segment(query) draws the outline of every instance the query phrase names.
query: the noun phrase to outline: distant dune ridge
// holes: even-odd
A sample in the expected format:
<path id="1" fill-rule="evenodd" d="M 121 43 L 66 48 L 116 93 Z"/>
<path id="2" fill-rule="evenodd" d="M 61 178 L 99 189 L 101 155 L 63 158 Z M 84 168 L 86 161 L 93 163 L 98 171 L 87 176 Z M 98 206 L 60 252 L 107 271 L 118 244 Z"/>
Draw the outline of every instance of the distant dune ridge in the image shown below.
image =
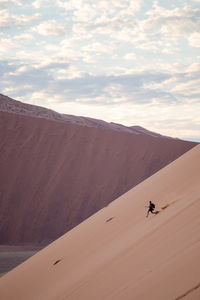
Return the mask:
<path id="1" fill-rule="evenodd" d="M 128 127 L 93 119 L 59 114 L 48 109 L 22 103 L 0 95 L 0 199 L 1 203 L 0 216 L 0 244 L 43 243 L 47 243 L 57 238 L 78 224 L 145 179 L 150 176 L 187 151 L 194 147 L 196 143 L 173 139 L 155 134 L 138 126 Z"/>
<path id="2" fill-rule="evenodd" d="M 4 95 L 0 94 L 0 111 L 20 114 L 30 116 L 48 119 L 65 122 L 69 122 L 75 124 L 84 126 L 104 129 L 108 129 L 122 132 L 127 132 L 131 133 L 136 134 L 148 135 L 156 137 L 163 137 L 167 138 L 167 137 L 148 130 L 139 126 L 132 126 L 128 127 L 120 124 L 113 123 L 109 123 L 102 120 L 95 119 L 87 117 L 76 116 L 58 113 L 50 109 L 38 106 L 23 103 L 17 100 L 14 100 Z"/>
<path id="3" fill-rule="evenodd" d="M 8 300 L 16 299 L 25 300 L 43 299 L 48 300 L 75 300 L 79 299 L 86 300 L 90 299 L 101 300 L 119 300 L 124 299 L 129 300 L 160 300 L 179 299 L 196 300 L 200 299 L 200 199 L 199 191 L 200 173 L 200 144 L 161 170 L 132 189 L 60 238 L 0 279 L 0 298 Z M 162 210 L 157 216 L 151 215 L 146 219 L 146 206 L 150 200 L 156 203 L 156 209 Z"/>

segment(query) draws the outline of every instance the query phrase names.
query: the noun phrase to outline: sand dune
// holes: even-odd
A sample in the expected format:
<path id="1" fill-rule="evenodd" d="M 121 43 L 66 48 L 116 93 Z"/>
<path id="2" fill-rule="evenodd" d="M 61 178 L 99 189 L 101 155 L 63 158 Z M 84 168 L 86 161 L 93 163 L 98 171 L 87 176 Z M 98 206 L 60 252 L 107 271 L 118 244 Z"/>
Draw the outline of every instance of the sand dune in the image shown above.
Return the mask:
<path id="1" fill-rule="evenodd" d="M 196 145 L 195 143 L 172 139 L 158 138 L 146 135 L 136 135 L 128 133 L 81 126 L 69 123 L 0 111 L 0 198 L 1 202 L 0 219 L 0 244 L 32 243 L 36 242 L 47 243 L 54 240 L 133 187 Z"/>
<path id="2" fill-rule="evenodd" d="M 200 196 L 199 192 L 200 174 L 200 144 L 137 186 L 60 238 L 18 267 L 0 279 L 0 298 L 5 300 L 16 299 L 24 300 L 41 299 L 48 300 L 108 299 L 138 299 L 166 300 L 173 299 L 200 299 Z M 146 206 L 150 200 L 156 203 L 157 207 L 160 211 L 159 215 L 146 217 Z"/>

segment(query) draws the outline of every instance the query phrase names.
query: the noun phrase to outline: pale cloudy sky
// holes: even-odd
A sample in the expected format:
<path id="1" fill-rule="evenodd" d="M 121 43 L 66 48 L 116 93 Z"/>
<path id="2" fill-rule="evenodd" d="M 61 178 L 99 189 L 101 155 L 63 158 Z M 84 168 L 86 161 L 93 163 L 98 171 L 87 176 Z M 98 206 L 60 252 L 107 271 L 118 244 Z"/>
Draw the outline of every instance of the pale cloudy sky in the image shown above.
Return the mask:
<path id="1" fill-rule="evenodd" d="M 9 0 L 0 0 L 0 93 L 25 102 L 48 107 L 62 113 L 87 116 L 128 125 L 139 125 L 160 133 L 185 139 L 200 141 L 200 0 L 67 0 Z"/>

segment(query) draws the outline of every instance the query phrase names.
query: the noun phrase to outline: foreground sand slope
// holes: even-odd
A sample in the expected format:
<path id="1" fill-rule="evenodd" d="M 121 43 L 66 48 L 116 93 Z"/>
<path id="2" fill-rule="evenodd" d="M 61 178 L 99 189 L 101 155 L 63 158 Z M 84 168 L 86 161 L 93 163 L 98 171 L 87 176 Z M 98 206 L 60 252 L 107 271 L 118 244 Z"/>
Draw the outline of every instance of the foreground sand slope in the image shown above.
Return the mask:
<path id="1" fill-rule="evenodd" d="M 0 299 L 41 299 L 53 299 L 58 300 L 71 299 L 132 299 L 160 299 L 200 299 L 200 195 L 199 191 L 200 175 L 200 144 L 175 161 L 140 184 L 63 236 L 18 267 L 0 279 Z M 157 216 L 151 215 L 145 218 L 146 206 L 149 200 L 153 200 L 161 211 Z"/>

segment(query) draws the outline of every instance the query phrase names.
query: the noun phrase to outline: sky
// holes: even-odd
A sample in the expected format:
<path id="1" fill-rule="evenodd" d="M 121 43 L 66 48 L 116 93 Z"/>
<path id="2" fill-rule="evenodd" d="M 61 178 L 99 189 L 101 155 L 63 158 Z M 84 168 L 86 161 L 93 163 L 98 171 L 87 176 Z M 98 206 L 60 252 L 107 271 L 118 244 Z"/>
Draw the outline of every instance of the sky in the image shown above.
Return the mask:
<path id="1" fill-rule="evenodd" d="M 42 106 L 64 113 L 101 119 L 106 121 L 119 123 L 127 126 L 138 125 L 162 134 L 189 140 L 200 141 L 200 0 L 99 0 L 9 0 L 0 0 L 0 93 L 23 102 Z"/>

